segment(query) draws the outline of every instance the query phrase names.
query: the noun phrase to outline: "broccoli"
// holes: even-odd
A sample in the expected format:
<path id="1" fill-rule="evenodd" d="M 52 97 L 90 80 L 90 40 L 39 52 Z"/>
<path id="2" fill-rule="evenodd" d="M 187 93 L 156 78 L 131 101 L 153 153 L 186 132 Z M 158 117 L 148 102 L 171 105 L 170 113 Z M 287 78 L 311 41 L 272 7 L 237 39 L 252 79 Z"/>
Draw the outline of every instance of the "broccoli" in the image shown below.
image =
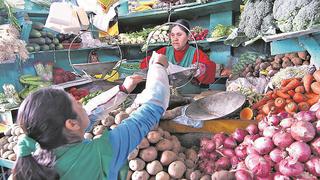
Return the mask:
<path id="1" fill-rule="evenodd" d="M 285 32 L 297 31 L 307 29 L 311 27 L 316 24 L 320 24 L 320 1 L 318 0 L 275 0 L 273 8 L 273 15 L 277 25 L 280 30 L 280 31 Z"/>
<path id="2" fill-rule="evenodd" d="M 275 27 L 273 23 L 273 17 L 272 12 L 273 4 L 274 0 L 249 0 L 245 5 L 244 12 L 242 13 L 240 18 L 241 18 L 239 26 L 239 30 L 240 32 L 244 32 L 247 37 L 249 38 L 253 38 L 259 35 L 268 34 L 269 30 L 271 29 L 275 29 Z"/>

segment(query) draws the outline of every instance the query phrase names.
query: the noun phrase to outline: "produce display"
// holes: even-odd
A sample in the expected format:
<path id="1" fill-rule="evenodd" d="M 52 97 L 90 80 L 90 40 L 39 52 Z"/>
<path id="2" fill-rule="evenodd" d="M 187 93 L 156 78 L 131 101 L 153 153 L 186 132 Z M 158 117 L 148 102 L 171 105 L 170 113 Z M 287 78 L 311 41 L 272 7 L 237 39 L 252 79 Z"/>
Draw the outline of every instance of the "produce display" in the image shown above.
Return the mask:
<path id="1" fill-rule="evenodd" d="M 227 26 L 220 24 L 219 24 L 215 26 L 211 34 L 211 38 L 223 38 L 231 34 L 234 27 L 232 26 Z"/>
<path id="2" fill-rule="evenodd" d="M 205 40 L 209 32 L 209 30 L 205 28 L 198 26 L 196 26 L 191 29 L 191 33 L 197 41 L 200 40 Z M 190 40 L 194 40 L 191 36 L 190 39 Z"/>
<path id="3" fill-rule="evenodd" d="M 54 84 L 58 84 L 66 82 L 75 80 L 76 79 L 76 75 L 73 73 L 69 71 L 65 71 L 63 68 L 59 68 L 55 67 L 53 71 L 53 82 Z"/>
<path id="4" fill-rule="evenodd" d="M 84 88 L 79 89 L 75 87 L 73 87 L 71 88 L 66 92 L 69 92 L 75 99 L 80 101 L 81 102 L 85 102 L 85 100 L 87 101 L 90 100 L 88 99 L 93 97 L 88 97 L 87 96 L 89 96 L 89 90 Z M 93 95 L 91 96 L 95 96 L 97 95 Z M 85 97 L 87 97 L 86 100 Z"/>
<path id="5" fill-rule="evenodd" d="M 44 24 L 40 22 L 33 22 L 32 24 L 32 28 L 29 35 L 29 41 L 26 47 L 29 52 L 47 51 L 50 50 L 58 50 L 63 49 L 63 45 L 60 42 L 55 36 L 52 32 L 44 30 Z"/>
<path id="6" fill-rule="evenodd" d="M 4 137 L 0 138 L 0 154 L 1 158 L 7 159 L 13 161 L 15 161 L 17 157 L 16 155 L 17 153 L 17 145 L 18 139 L 20 136 L 24 136 L 24 133 L 22 129 L 18 125 L 14 124 L 4 132 Z"/>
<path id="7" fill-rule="evenodd" d="M 36 76 L 28 74 L 24 74 L 26 75 L 21 75 L 19 79 L 20 83 L 25 87 L 19 92 L 19 96 L 23 99 L 27 97 L 30 93 L 34 92 L 43 87 L 47 87 L 51 85 L 51 82 L 45 81 L 43 80 L 41 76 Z"/>

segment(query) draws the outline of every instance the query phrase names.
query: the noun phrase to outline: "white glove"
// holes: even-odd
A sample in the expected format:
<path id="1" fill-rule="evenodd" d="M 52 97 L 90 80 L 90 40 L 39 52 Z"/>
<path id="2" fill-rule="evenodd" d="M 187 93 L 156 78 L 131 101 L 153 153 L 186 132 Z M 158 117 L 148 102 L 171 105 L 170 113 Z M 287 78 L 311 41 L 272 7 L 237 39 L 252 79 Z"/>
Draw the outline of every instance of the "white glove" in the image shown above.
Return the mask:
<path id="1" fill-rule="evenodd" d="M 149 63 L 149 69 L 147 75 L 146 88 L 141 92 L 143 93 L 138 94 L 134 102 L 134 104 L 152 103 L 162 107 L 165 111 L 166 110 L 169 104 L 170 93 L 168 75 L 165 67 L 161 66 L 163 65 L 153 63 L 155 58 L 159 58 L 159 54 L 153 52 L 152 56 Z"/>

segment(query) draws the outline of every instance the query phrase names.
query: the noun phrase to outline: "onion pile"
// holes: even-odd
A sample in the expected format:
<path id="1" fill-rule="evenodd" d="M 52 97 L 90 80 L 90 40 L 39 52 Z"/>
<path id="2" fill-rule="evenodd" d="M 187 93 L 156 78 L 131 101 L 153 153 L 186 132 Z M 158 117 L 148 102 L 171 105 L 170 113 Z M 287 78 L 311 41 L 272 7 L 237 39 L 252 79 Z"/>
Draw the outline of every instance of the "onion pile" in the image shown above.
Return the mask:
<path id="1" fill-rule="evenodd" d="M 229 136 L 224 133 L 219 133 L 214 135 L 210 138 L 205 138 L 201 139 L 201 144 L 199 158 L 200 164 L 206 164 L 199 166 L 201 171 L 208 174 L 211 174 L 216 171 L 223 170 L 234 172 L 237 179 L 290 179 L 317 179 L 320 175 L 320 119 L 320 108 L 312 111 L 302 111 L 292 116 L 286 113 L 282 113 L 277 115 L 272 115 L 265 118 L 256 125 L 251 123 L 246 129 L 237 129 Z M 207 162 L 211 162 L 209 166 Z"/>

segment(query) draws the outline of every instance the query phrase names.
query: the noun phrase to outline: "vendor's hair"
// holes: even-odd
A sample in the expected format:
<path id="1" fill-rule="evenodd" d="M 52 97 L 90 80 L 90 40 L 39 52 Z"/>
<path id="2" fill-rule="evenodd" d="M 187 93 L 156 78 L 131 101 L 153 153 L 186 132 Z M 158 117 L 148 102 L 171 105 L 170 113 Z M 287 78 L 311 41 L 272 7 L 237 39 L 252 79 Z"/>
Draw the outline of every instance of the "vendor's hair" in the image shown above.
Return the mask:
<path id="1" fill-rule="evenodd" d="M 173 24 L 170 26 L 169 32 L 171 32 L 172 28 L 176 26 L 179 26 L 182 31 L 184 31 L 188 35 L 189 34 L 190 26 L 187 20 L 184 20 L 184 19 L 179 19 L 173 23 L 177 23 L 182 25 L 176 25 L 176 24 Z M 184 28 L 183 26 L 185 26 Z M 183 25 L 183 26 L 180 26 Z M 186 27 L 186 28 L 185 27 Z M 187 28 L 187 29 L 186 29 Z"/>
<path id="2" fill-rule="evenodd" d="M 72 134 L 65 129 L 65 121 L 68 119 L 77 119 L 77 114 L 73 111 L 71 99 L 67 93 L 63 90 L 58 89 L 46 88 L 47 89 L 42 89 L 28 96 L 22 103 L 19 109 L 17 119 L 19 124 L 22 128 L 26 135 L 38 142 L 43 151 L 37 156 L 30 155 L 23 157 L 19 157 L 16 162 L 13 171 L 13 179 L 18 180 L 49 180 L 59 179 L 59 173 L 53 168 L 55 159 L 52 150 L 60 146 L 64 145 L 73 140 L 77 139 L 76 135 Z"/>

